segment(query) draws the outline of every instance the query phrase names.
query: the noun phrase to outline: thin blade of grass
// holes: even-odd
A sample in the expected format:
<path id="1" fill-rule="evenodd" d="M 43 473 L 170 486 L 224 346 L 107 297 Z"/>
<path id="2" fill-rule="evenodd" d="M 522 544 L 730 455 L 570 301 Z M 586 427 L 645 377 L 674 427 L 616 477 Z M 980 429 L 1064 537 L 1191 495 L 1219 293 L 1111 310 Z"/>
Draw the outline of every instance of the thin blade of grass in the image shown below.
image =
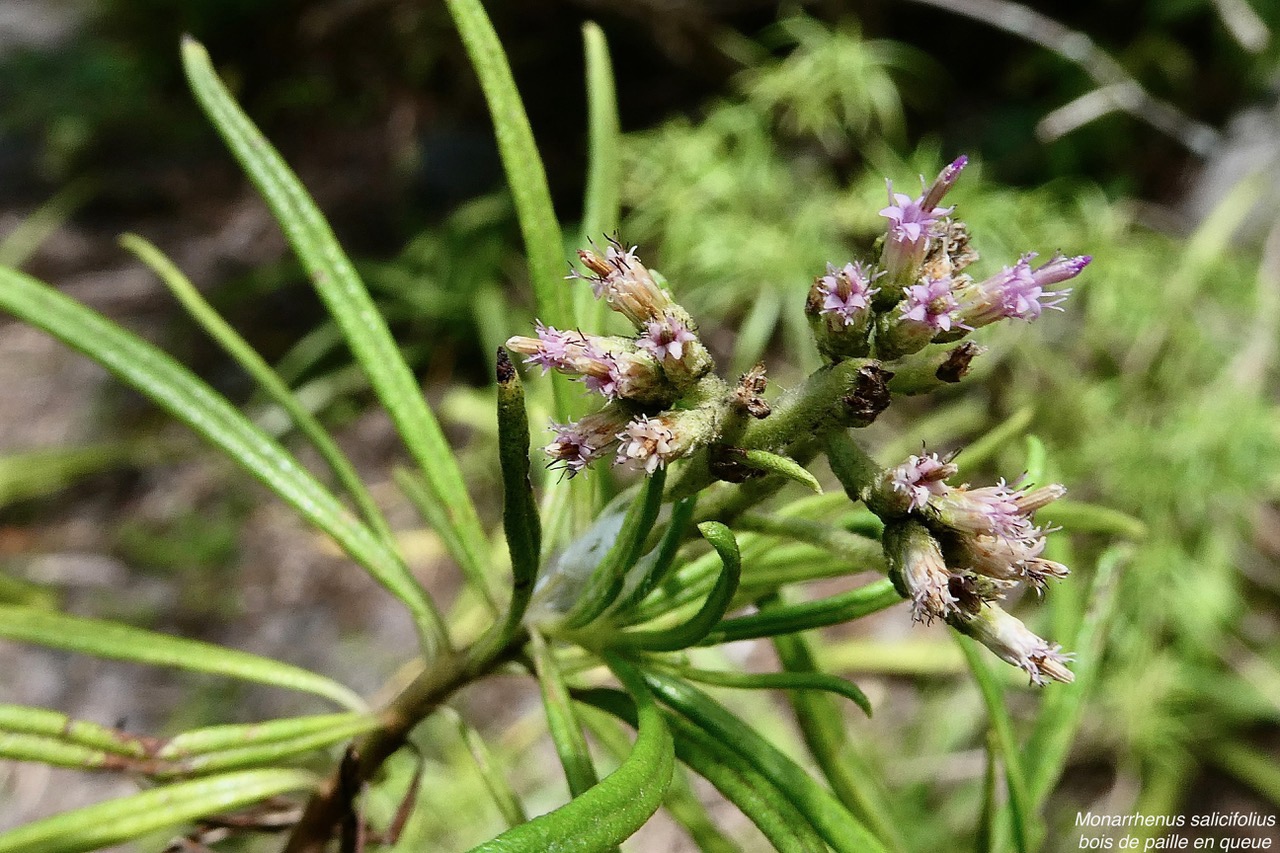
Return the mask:
<path id="1" fill-rule="evenodd" d="M 608 45 L 603 30 L 593 22 L 587 22 L 582 27 L 586 73 L 588 138 L 587 171 L 581 232 L 582 242 L 613 233 L 618 228 L 620 216 L 621 176 L 620 125 L 614 76 Z M 583 328 L 595 330 L 602 329 L 607 307 L 603 300 L 596 299 L 589 288 L 581 287 L 573 291 L 576 315 Z"/>

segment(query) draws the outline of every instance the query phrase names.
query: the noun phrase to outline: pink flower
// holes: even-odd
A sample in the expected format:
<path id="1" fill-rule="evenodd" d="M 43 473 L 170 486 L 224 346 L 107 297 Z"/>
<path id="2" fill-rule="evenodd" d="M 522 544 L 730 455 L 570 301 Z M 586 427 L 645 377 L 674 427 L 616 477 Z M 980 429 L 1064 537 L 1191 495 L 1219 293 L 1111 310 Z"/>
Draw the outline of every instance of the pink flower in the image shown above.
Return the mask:
<path id="1" fill-rule="evenodd" d="M 980 327 L 1004 318 L 1013 318 L 1029 321 L 1038 318 L 1045 309 L 1061 310 L 1060 305 L 1070 293 L 1070 289 L 1046 290 L 1050 286 L 1075 277 L 1091 262 L 1091 256 L 1066 257 L 1058 254 L 1045 264 L 1033 270 L 1029 261 L 1036 257 L 1035 253 L 1026 253 L 1011 267 L 1006 267 L 999 273 L 977 284 L 966 286 L 958 294 L 962 302 L 961 313 L 965 321 L 975 327 Z"/>
<path id="2" fill-rule="evenodd" d="M 660 319 L 648 321 L 645 326 L 645 332 L 637 341 L 638 347 L 650 353 L 660 362 L 668 359 L 678 361 L 684 357 L 686 345 L 698 340 L 697 336 L 678 318 L 669 313 Z"/>
<path id="3" fill-rule="evenodd" d="M 945 479 L 955 473 L 957 469 L 953 464 L 941 460 L 937 454 L 930 454 L 909 457 L 908 461 L 893 468 L 887 474 L 892 489 L 908 497 L 907 511 L 924 508 L 931 496 L 941 497 L 946 494 L 950 487 L 945 484 Z"/>
<path id="4" fill-rule="evenodd" d="M 616 464 L 630 463 L 650 474 L 663 467 L 670 461 L 683 455 L 684 450 L 675 433 L 666 423 L 662 417 L 653 418 L 641 415 L 628 423 L 617 436 L 621 443 L 617 455 Z"/>
<path id="5" fill-rule="evenodd" d="M 852 262 L 839 269 L 831 264 L 827 264 L 827 274 L 818 280 L 817 285 L 823 301 L 819 314 L 835 316 L 846 326 L 856 325 L 866 314 L 870 307 L 870 297 L 880 290 L 870 286 L 872 281 L 883 273 L 868 275 L 860 263 Z"/>
<path id="6" fill-rule="evenodd" d="M 925 280 L 925 282 L 905 288 L 906 296 L 900 304 L 901 319 L 935 332 L 948 332 L 954 327 L 967 328 L 959 319 L 959 304 L 952 292 L 953 280 L 948 277 Z"/>

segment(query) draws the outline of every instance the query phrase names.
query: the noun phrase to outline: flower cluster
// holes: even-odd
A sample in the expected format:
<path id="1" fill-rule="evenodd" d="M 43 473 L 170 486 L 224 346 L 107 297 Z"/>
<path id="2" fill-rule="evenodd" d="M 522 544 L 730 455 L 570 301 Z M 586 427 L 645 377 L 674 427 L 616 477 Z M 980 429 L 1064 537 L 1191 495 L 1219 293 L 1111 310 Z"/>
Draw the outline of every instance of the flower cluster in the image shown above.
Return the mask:
<path id="1" fill-rule="evenodd" d="M 1047 678 L 1068 682 L 1072 677 L 1058 648 L 1036 637 L 1017 620 L 992 603 L 1022 583 L 1041 593 L 1050 579 L 1068 575 L 1066 566 L 1043 557 L 1047 529 L 1034 523 L 1035 512 L 1065 494 L 1065 488 L 1056 484 L 1034 488 L 1017 488 L 1004 482 L 980 488 L 946 483 L 958 470 L 951 460 L 923 452 L 886 471 L 868 495 L 868 503 L 887 521 L 884 542 L 892 576 L 901 593 L 911 601 L 914 619 L 927 623 L 940 618 L 985 643 L 1003 658 L 1025 669 L 1035 683 L 1043 684 Z"/>
<path id="2" fill-rule="evenodd" d="M 627 464 L 651 473 L 704 444 L 714 431 L 714 419 L 709 412 L 696 407 L 671 410 L 673 404 L 687 399 L 714 364 L 687 312 L 671 298 L 637 256 L 635 247 L 626 250 L 617 240 L 610 240 L 603 253 L 596 250 L 577 253 L 586 273 L 571 270 L 568 278 L 588 281 L 596 297 L 629 320 L 635 328 L 634 336 L 597 336 L 536 324 L 536 337 L 514 336 L 507 341 L 507 348 L 526 356 L 524 362 L 570 376 L 604 398 L 606 407 L 573 423 L 552 425 L 556 436 L 545 449 L 553 464 L 574 477 L 592 463 L 613 454 L 613 464 Z"/>
<path id="3" fill-rule="evenodd" d="M 816 278 L 806 307 L 821 350 L 832 361 L 871 354 L 883 360 L 894 360 L 916 353 L 931 343 L 955 341 L 974 330 L 1006 318 L 1034 320 L 1046 309 L 1057 309 L 1070 291 L 1049 289 L 1078 275 L 1091 260 L 1089 256 L 1053 256 L 1048 262 L 1033 268 L 1034 253 L 1028 253 L 992 277 L 977 282 L 964 270 L 979 257 L 970 246 L 966 224 L 951 217 L 956 208 L 939 206 L 968 163 L 964 156 L 949 164 L 916 198 L 897 192 L 888 184 L 889 205 L 879 211 L 887 225 L 877 266 L 852 262 L 839 269 L 829 264 L 827 274 Z"/>

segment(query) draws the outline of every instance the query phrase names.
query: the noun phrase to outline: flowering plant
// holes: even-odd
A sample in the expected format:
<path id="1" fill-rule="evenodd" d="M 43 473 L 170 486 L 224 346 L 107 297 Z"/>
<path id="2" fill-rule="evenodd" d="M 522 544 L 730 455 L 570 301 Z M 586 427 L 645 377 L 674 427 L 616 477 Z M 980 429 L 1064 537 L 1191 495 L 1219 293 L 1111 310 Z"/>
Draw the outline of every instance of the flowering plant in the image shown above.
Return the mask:
<path id="1" fill-rule="evenodd" d="M 81 350 L 184 422 L 298 511 L 407 608 L 417 629 L 420 659 L 377 709 L 338 681 L 274 660 L 131 627 L 19 606 L 0 606 L 0 636 L 59 648 L 293 687 L 336 701 L 342 713 L 194 729 L 166 739 L 145 738 L 41 708 L 0 707 L 0 755 L 60 765 L 131 772 L 155 784 L 139 794 L 0 833 L 0 851 L 86 851 L 195 821 L 245 831 L 268 828 L 272 798 L 301 792 L 302 806 L 288 821 L 288 853 L 323 850 L 337 836 L 352 850 L 369 838 L 362 797 L 416 728 L 466 685 L 511 669 L 536 677 L 572 799 L 529 821 L 499 771 L 479 761 L 509 828 L 476 851 L 609 850 L 636 831 L 664 804 L 706 848 L 727 844 L 683 787 L 676 762 L 708 780 L 779 849 L 903 850 L 905 845 L 872 783 L 849 771 L 834 694 L 870 713 L 873 704 L 855 684 L 820 670 L 804 631 L 845 623 L 908 600 L 914 621 L 944 621 L 1042 684 L 1073 681 L 1069 655 L 1037 636 L 998 603 L 1023 587 L 1040 594 L 1068 569 L 1044 555 L 1048 530 L 1034 514 L 1064 493 L 1062 486 L 1027 482 L 980 487 L 957 484 L 958 462 L 926 451 L 882 468 L 853 439 L 898 399 L 958 384 L 984 350 L 966 336 L 1001 319 L 1031 320 L 1060 305 L 1089 258 L 1056 256 L 1034 268 L 1030 253 L 982 281 L 966 272 L 978 258 L 955 208 L 940 206 L 968 162 L 955 160 L 915 198 L 890 190 L 879 256 L 830 265 L 797 289 L 824 364 L 787 393 L 770 394 L 763 364 L 730 381 L 719 376 L 701 328 L 660 275 L 618 238 L 577 253 L 581 267 L 562 279 L 559 232 L 526 122 L 495 36 L 477 0 L 448 2 L 490 100 L 519 212 L 540 319 L 532 336 L 513 335 L 495 361 L 504 554 L 496 554 L 451 449 L 365 288 L 305 189 L 227 93 L 199 44 L 184 45 L 185 70 L 199 102 L 270 205 L 417 466 L 398 481 L 440 535 L 476 600 L 480 619 L 449 621 L 407 565 L 382 509 L 298 398 L 201 299 L 176 268 L 139 237 L 125 240 L 306 433 L 342 488 L 339 495 L 205 383 L 156 348 L 22 272 L 0 270 L 0 307 Z M 827 785 L 696 685 L 790 690 L 806 742 Z M 550 377 L 554 436 L 543 451 L 560 475 L 534 493 L 524 383 L 509 351 Z M 822 492 L 810 465 L 821 456 L 827 459 L 844 495 L 816 495 L 824 507 L 866 507 L 857 531 L 810 520 L 803 500 L 772 518 L 752 510 L 790 483 Z M 694 666 L 696 650 L 762 637 L 774 644 L 782 671 L 745 673 Z M 607 742 L 620 720 L 639 732 L 613 772 L 600 779 L 582 733 L 585 725 Z M 1034 822 L 1012 744 L 1005 739 L 1012 828 L 1021 849 L 1030 848 Z M 575 285 L 630 322 L 630 335 L 596 335 L 578 327 L 595 312 L 568 308 Z M 888 576 L 821 599 L 789 602 L 789 589 L 820 577 L 879 570 Z M 808 544 L 838 558 L 836 570 L 804 560 L 772 563 L 761 533 Z M 601 507 L 587 473 L 608 463 L 637 470 L 639 481 Z M 608 79 L 603 39 L 587 31 L 596 94 Z M 1002 714 L 998 678 L 971 656 L 994 717 Z M 302 762 L 311 752 L 347 745 L 319 777 Z M 604 403 L 581 415 L 567 376 Z"/>

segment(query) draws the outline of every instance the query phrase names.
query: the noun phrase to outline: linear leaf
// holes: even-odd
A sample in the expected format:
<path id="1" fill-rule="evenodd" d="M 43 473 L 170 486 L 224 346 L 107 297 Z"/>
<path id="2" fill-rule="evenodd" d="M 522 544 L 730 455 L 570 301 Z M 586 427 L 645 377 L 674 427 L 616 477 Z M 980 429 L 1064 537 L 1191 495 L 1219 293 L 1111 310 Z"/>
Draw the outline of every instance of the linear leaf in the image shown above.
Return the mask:
<path id="1" fill-rule="evenodd" d="M 460 735 L 485 786 L 508 827 L 515 826 L 527 822 L 528 817 L 524 807 L 515 791 L 495 762 L 492 754 L 483 736 L 460 715 L 456 715 Z"/>
<path id="2" fill-rule="evenodd" d="M 450 521 L 477 562 L 484 563 L 487 540 L 450 446 L 380 313 L 318 207 L 280 155 L 241 110 L 214 71 L 206 50 L 187 36 L 181 49 L 188 81 L 202 108 L 266 201 L 350 347 L 396 427 L 409 452 L 448 511 Z"/>
<path id="3" fill-rule="evenodd" d="M 480 0 L 445 0 L 485 95 L 524 241 L 538 313 L 547 324 L 567 328 L 574 327 L 565 296 L 563 245 L 542 161 L 504 51 Z"/>
<path id="4" fill-rule="evenodd" d="M 649 651 L 675 651 L 697 644 L 722 618 L 727 611 L 737 590 L 741 573 L 741 561 L 738 546 L 732 532 L 724 525 L 717 522 L 705 522 L 697 526 L 700 532 L 714 548 L 722 563 L 721 575 L 702 606 L 696 614 L 683 624 L 665 629 L 623 631 L 617 638 L 618 645 Z"/>
<path id="5" fill-rule="evenodd" d="M 533 631 L 531 638 L 532 653 L 550 734 L 564 771 L 571 796 L 576 797 L 598 783 L 598 777 L 581 727 L 574 713 L 567 689 L 562 679 L 551 649 L 540 635 Z"/>
<path id="6" fill-rule="evenodd" d="M 683 542 L 693 517 L 696 504 L 696 495 L 677 502 L 673 505 L 667 527 L 655 551 L 643 558 L 648 564 L 645 572 L 637 583 L 635 589 L 613 607 L 614 612 L 626 614 L 646 597 L 666 579 L 674 565 L 676 556 Z"/>
<path id="7" fill-rule="evenodd" d="M 318 782 L 314 774 L 294 770 L 272 769 L 238 772 L 160 787 L 31 823 L 0 834 L 0 853 L 81 853 L 111 846 L 161 830 L 178 827 L 200 818 L 240 808 L 287 792 L 310 790 Z"/>
<path id="8" fill-rule="evenodd" d="M 541 544 L 540 520 L 530 478 L 530 432 L 523 390 L 519 376 L 505 349 L 499 348 L 497 352 L 498 416 L 499 452 L 503 483 L 503 523 L 512 565 L 513 584 L 507 619 L 500 639 L 503 643 L 512 636 L 520 623 L 529 602 L 540 564 Z"/>
<path id="9" fill-rule="evenodd" d="M 634 727 L 635 717 L 634 704 L 627 695 L 617 690 L 601 688 L 581 691 L 575 696 L 578 715 L 595 739 L 620 761 L 631 751 L 631 741 L 618 725 L 624 719 Z M 697 848 L 704 853 L 735 853 L 739 848 L 722 833 L 691 787 L 687 777 L 680 767 L 676 767 L 663 804 L 666 812 L 684 828 Z M 611 700 L 613 704 L 592 704 L 597 694 Z M 617 717 L 603 709 L 614 705 L 621 709 Z M 670 726 L 676 719 L 670 713 L 665 716 Z M 675 754 L 680 757 L 678 741 Z"/>
<path id="10" fill-rule="evenodd" d="M 583 24 L 584 58 L 586 70 L 588 138 L 587 171 L 581 231 L 582 243 L 612 233 L 618 228 L 620 216 L 621 161 L 620 146 L 621 136 L 614 76 L 607 42 L 601 28 L 593 22 Z M 607 306 L 603 300 L 596 299 L 588 288 L 574 288 L 575 313 L 582 328 L 602 330 Z"/>
<path id="11" fill-rule="evenodd" d="M 675 714 L 667 714 L 667 720 L 674 736 L 676 756 L 694 772 L 706 779 L 753 822 L 780 853 L 827 853 L 826 845 L 803 814 L 775 786 L 768 778 L 730 748 L 687 720 Z M 625 694 L 609 689 L 593 689 L 579 692 L 578 699 L 589 706 L 605 710 L 634 726 L 636 721 L 635 708 Z"/>
<path id="12" fill-rule="evenodd" d="M 388 543 L 394 539 L 385 519 L 350 461 L 315 417 L 252 346 L 213 308 L 185 274 L 153 244 L 138 235 L 126 234 L 119 239 L 120 244 L 135 255 L 161 279 L 190 315 L 249 375 L 269 398 L 284 410 L 325 461 L 337 480 L 356 503 L 368 524 Z"/>
<path id="13" fill-rule="evenodd" d="M 711 685 L 739 689 L 764 689 L 808 692 L 813 691 L 830 693 L 848 699 L 858 706 L 868 717 L 872 714 L 869 699 L 855 684 L 838 676 L 815 672 L 775 672 L 763 673 L 710 670 L 680 666 L 671 669 L 672 673 L 688 680 Z M 829 706 L 835 713 L 835 722 L 841 718 L 835 706 Z"/>
<path id="14" fill-rule="evenodd" d="M 846 622 L 892 606 L 902 600 L 888 579 L 874 581 L 851 591 L 815 601 L 781 606 L 767 611 L 722 621 L 701 641 L 699 645 L 716 645 L 738 640 L 770 636 Z"/>
<path id="15" fill-rule="evenodd" d="M 622 590 L 627 572 L 635 565 L 641 554 L 647 534 L 651 531 L 659 513 L 665 481 L 665 469 L 659 469 L 644 480 L 639 494 L 628 509 L 615 542 L 590 577 L 579 599 L 565 617 L 564 623 L 567 628 L 579 628 L 591 622 L 615 601 Z"/>
<path id="16" fill-rule="evenodd" d="M 674 770 L 674 749 L 672 736 L 662 713 L 640 677 L 630 665 L 612 657 L 608 663 L 637 705 L 638 735 L 631 753 L 616 770 L 596 785 L 558 809 L 508 830 L 493 840 L 474 848 L 473 853 L 593 853 L 609 849 L 634 833 L 660 807 Z"/>
<path id="17" fill-rule="evenodd" d="M 890 797 L 880 777 L 850 741 L 843 723 L 843 716 L 831 697 L 812 691 L 791 693 L 790 699 L 805 742 L 838 799 L 866 823 L 889 848 L 900 851 L 907 849 L 894 821 Z M 781 663 L 790 675 L 820 675 L 807 637 L 801 633 L 775 635 L 772 640 Z M 869 702 L 864 711 L 870 716 Z"/>
<path id="18" fill-rule="evenodd" d="M 733 458 L 746 467 L 769 474 L 776 474 L 805 486 L 818 494 L 822 494 L 822 487 L 814 475 L 796 461 L 788 457 L 761 450 L 742 450 L 735 453 Z"/>
<path id="19" fill-rule="evenodd" d="M 149 744 L 146 739 L 88 721 L 75 719 L 55 710 L 19 705 L 0 705 L 0 733 L 11 734 L 33 735 L 57 739 L 66 743 L 95 749 L 122 756 L 143 757 L 148 753 Z"/>
<path id="20" fill-rule="evenodd" d="M 48 765 L 86 770 L 93 769 L 120 769 L 127 765 L 129 760 L 120 755 L 80 744 L 70 743 L 42 735 L 0 732 L 0 758 L 15 761 L 37 762 Z"/>
<path id="21" fill-rule="evenodd" d="M 0 268 L 0 308 L 84 353 L 198 433 L 334 539 L 357 562 L 411 610 L 420 629 L 429 638 L 440 622 L 428 597 L 398 555 L 341 505 L 298 461 L 198 377 L 163 352 L 45 284 L 18 271 Z"/>
<path id="22" fill-rule="evenodd" d="M 884 853 L 885 849 L 875 836 L 828 791 L 817 783 L 807 772 L 756 732 L 705 694 L 683 681 L 647 671 L 645 677 L 659 699 L 722 743 L 732 748 L 788 798 L 828 843 L 840 853 Z"/>
<path id="23" fill-rule="evenodd" d="M 155 754 L 157 758 L 164 760 L 178 760 L 208 753 L 291 740 L 327 731 L 363 731 L 376 725 L 376 719 L 365 713 L 340 713 L 286 718 L 243 724 L 225 724 L 194 729 L 168 738 Z"/>
<path id="24" fill-rule="evenodd" d="M 159 779 L 193 776 L 201 776 L 233 770 L 274 765 L 284 760 L 340 743 L 372 730 L 377 726 L 377 720 L 370 716 L 354 716 L 345 720 L 333 723 L 322 729 L 299 732 L 290 736 L 279 736 L 265 742 L 251 742 L 242 746 L 206 752 L 188 757 L 175 758 L 171 766 L 158 768 L 152 775 Z"/>
<path id="25" fill-rule="evenodd" d="M 1031 839 L 1036 832 L 1036 815 L 1029 796 L 1026 777 L 1022 765 L 1022 754 L 1014 734 L 1011 716 L 1003 698 L 1003 690 L 990 668 L 984 654 L 974 641 L 957 633 L 956 637 L 977 683 L 987 709 L 994 745 L 998 749 L 1004 768 L 1009 800 L 1009 810 L 1016 849 L 1022 853 L 1028 853 L 1032 848 Z"/>
<path id="26" fill-rule="evenodd" d="M 136 628 L 109 621 L 84 618 L 19 606 L 0 605 L 0 638 L 101 657 L 169 667 L 240 679 L 320 695 L 352 710 L 364 710 L 365 702 L 347 687 L 326 677 L 286 663 L 225 647 Z"/>

